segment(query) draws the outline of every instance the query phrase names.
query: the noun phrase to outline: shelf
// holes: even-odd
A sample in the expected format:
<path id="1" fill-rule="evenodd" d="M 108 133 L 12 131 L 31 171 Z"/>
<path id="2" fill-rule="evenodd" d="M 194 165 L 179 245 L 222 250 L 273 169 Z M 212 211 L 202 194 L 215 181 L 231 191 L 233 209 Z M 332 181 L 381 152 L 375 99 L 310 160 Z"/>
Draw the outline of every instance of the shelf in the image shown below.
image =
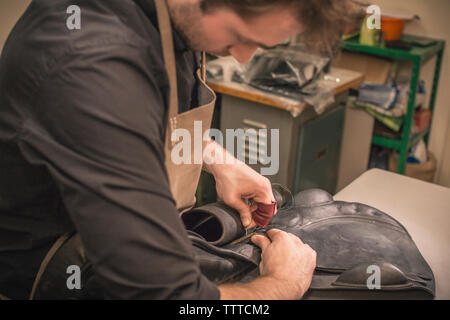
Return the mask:
<path id="1" fill-rule="evenodd" d="M 369 46 L 360 44 L 358 36 L 342 41 L 340 46 L 344 49 L 355 52 L 363 53 L 393 60 L 404 60 L 412 62 L 412 69 L 410 85 L 409 100 L 407 108 L 407 113 L 402 131 L 402 138 L 393 139 L 384 137 L 377 135 L 373 136 L 372 143 L 379 146 L 395 149 L 399 151 L 400 155 L 398 169 L 397 173 L 404 174 L 409 148 L 418 142 L 421 138 L 425 138 L 425 143 L 428 144 L 428 140 L 430 129 L 432 124 L 430 124 L 430 128 L 412 137 L 409 137 L 410 130 L 412 125 L 417 90 L 419 83 L 421 69 L 422 65 L 433 57 L 437 57 L 436 62 L 430 98 L 429 110 L 433 111 L 435 106 L 436 98 L 443 57 L 443 54 L 446 42 L 441 40 L 409 35 L 404 35 L 401 40 L 411 43 L 417 40 L 434 40 L 434 44 L 426 47 L 414 46 L 409 50 L 404 50 L 379 46 Z"/>
<path id="2" fill-rule="evenodd" d="M 401 150 L 402 146 L 402 141 L 401 139 L 397 139 L 389 138 L 377 135 L 374 135 L 372 141 L 373 144 L 380 146 L 394 149 L 399 150 Z M 408 149 L 417 143 L 420 139 L 424 137 L 430 132 L 430 128 L 427 128 L 427 129 L 418 134 L 415 135 L 410 138 L 408 142 Z"/>
<path id="3" fill-rule="evenodd" d="M 341 42 L 341 48 L 353 51 L 355 51 L 375 55 L 382 57 L 394 59 L 400 59 L 405 60 L 425 62 L 434 56 L 445 47 L 445 41 L 434 39 L 437 42 L 433 45 L 426 47 L 413 46 L 412 50 L 405 50 L 390 48 L 386 48 L 379 46 L 370 46 L 359 44 L 359 35 L 350 39 Z M 423 39 L 430 39 L 428 38 L 409 35 L 404 35 L 400 40 L 409 41 Z"/>
<path id="4" fill-rule="evenodd" d="M 382 137 L 384 136 L 374 135 L 372 141 L 373 144 L 384 147 L 400 150 L 401 146 L 401 140 L 397 139 Z"/>
<path id="5" fill-rule="evenodd" d="M 426 129 L 420 133 L 415 135 L 412 137 L 410 139 L 408 143 L 408 148 L 412 147 L 413 146 L 419 142 L 419 140 L 425 137 L 430 132 L 430 128 L 428 128 Z"/>

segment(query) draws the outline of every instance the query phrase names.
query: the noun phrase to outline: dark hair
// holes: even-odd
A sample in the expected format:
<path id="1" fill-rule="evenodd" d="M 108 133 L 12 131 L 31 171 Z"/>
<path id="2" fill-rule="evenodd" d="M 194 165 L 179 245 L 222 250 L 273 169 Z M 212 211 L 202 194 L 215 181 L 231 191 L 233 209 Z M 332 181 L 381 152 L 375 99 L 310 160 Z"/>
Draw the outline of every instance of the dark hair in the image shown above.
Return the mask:
<path id="1" fill-rule="evenodd" d="M 299 22 L 307 29 L 302 33 L 301 40 L 311 49 L 329 53 L 333 50 L 345 31 L 349 26 L 360 25 L 365 14 L 360 5 L 358 5 L 351 0 L 201 0 L 201 7 L 204 12 L 210 12 L 219 8 L 230 8 L 243 18 L 250 18 L 262 13 L 266 13 L 271 10 L 285 7 L 292 9 Z"/>

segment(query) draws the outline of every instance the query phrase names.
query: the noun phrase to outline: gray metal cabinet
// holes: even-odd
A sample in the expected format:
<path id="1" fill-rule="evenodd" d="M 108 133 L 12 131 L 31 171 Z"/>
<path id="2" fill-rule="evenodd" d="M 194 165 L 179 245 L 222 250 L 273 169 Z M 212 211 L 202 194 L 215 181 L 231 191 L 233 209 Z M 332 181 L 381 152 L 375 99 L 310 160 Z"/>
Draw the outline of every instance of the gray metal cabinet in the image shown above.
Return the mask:
<path id="1" fill-rule="evenodd" d="M 341 146 L 345 112 L 345 106 L 341 105 L 320 117 L 304 124 L 300 129 L 294 185 L 293 189 L 295 193 L 305 190 L 315 188 L 320 188 L 334 194 L 336 190 Z"/>
<path id="2" fill-rule="evenodd" d="M 273 129 L 279 129 L 279 159 L 278 170 L 276 174 L 266 176 L 273 182 L 285 185 L 295 192 L 312 187 L 322 188 L 332 193 L 335 191 L 338 171 L 338 167 L 345 109 L 343 105 L 346 100 L 348 91 L 346 91 L 336 96 L 336 101 L 325 114 L 318 117 L 313 108 L 306 108 L 297 118 L 287 111 L 270 106 L 227 95 L 222 96 L 220 119 L 220 128 L 224 136 L 224 145 L 227 146 L 226 135 L 226 129 L 265 129 L 269 132 Z M 246 139 L 245 156 L 246 163 L 258 172 L 273 165 L 266 165 L 259 162 L 252 164 L 248 162 L 252 159 L 250 152 L 251 148 L 250 141 Z M 258 148 L 267 148 L 269 157 L 271 156 L 272 143 L 270 138 L 267 138 L 267 146 L 261 146 L 258 139 Z"/>

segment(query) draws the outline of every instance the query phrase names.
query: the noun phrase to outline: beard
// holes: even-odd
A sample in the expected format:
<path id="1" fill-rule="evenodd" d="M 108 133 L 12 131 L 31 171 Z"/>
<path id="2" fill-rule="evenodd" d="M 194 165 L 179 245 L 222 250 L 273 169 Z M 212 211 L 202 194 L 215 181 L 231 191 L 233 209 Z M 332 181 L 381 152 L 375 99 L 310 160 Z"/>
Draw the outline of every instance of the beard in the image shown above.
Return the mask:
<path id="1" fill-rule="evenodd" d="M 201 26 L 202 11 L 198 2 L 192 3 L 180 3 L 176 1 L 172 1 L 168 1 L 172 22 L 176 30 L 189 48 L 194 51 L 203 51 L 206 49 L 206 45 L 202 41 L 204 38 L 202 24 Z"/>
<path id="2" fill-rule="evenodd" d="M 227 48 L 216 50 L 207 50 L 210 44 L 204 31 L 204 27 L 202 24 L 203 11 L 200 7 L 200 1 L 192 2 L 181 2 L 170 0 L 168 0 L 169 9 L 173 25 L 190 50 L 195 51 L 206 51 L 211 54 L 220 57 L 229 56 L 230 54 Z"/>

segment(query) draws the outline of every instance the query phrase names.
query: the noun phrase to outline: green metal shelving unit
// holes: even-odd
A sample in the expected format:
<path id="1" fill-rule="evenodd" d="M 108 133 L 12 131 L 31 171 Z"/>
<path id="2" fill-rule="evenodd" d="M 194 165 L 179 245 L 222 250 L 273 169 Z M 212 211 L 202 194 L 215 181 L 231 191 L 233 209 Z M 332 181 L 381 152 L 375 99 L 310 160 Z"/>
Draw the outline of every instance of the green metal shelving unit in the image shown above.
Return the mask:
<path id="1" fill-rule="evenodd" d="M 395 139 L 374 135 L 372 142 L 373 144 L 398 150 L 400 154 L 397 173 L 404 174 L 408 155 L 408 150 L 418 141 L 423 137 L 427 145 L 431 130 L 431 126 L 426 130 L 410 138 L 411 127 L 413 119 L 415 107 L 417 90 L 419 83 L 421 66 L 434 57 L 437 56 L 429 108 L 433 113 L 435 105 L 445 45 L 445 41 L 432 39 L 437 42 L 431 46 L 425 47 L 413 46 L 412 50 L 405 50 L 370 46 L 359 44 L 359 36 L 346 40 L 341 43 L 341 48 L 351 51 L 364 53 L 390 59 L 411 61 L 413 63 L 412 72 L 412 78 L 410 83 L 409 98 L 407 112 L 403 126 L 401 139 Z M 402 40 L 409 42 L 416 40 L 429 38 L 407 35 L 403 35 Z"/>

